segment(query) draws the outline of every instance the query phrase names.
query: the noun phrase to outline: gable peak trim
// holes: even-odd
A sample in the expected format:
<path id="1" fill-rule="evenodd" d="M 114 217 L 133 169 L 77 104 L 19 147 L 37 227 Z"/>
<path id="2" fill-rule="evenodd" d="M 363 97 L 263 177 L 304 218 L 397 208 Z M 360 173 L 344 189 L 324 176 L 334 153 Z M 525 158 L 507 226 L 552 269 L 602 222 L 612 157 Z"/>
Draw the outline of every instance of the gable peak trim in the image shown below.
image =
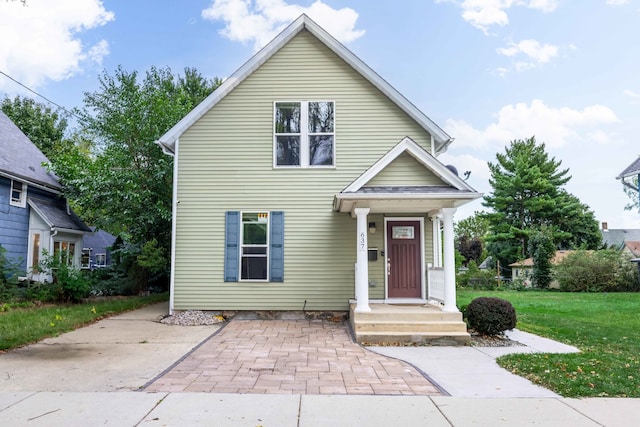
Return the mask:
<path id="1" fill-rule="evenodd" d="M 475 192 L 475 190 L 443 164 L 409 137 L 406 136 L 398 143 L 340 193 L 346 193 L 357 192 L 392 163 L 392 162 L 405 153 L 410 155 L 446 183 L 459 190 Z"/>

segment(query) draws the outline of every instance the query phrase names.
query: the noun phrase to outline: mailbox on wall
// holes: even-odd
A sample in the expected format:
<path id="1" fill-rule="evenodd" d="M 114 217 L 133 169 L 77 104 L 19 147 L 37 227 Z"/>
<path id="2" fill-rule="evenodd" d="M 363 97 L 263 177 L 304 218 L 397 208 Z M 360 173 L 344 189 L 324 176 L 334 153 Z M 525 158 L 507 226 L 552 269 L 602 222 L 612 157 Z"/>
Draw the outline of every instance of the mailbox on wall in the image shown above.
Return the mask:
<path id="1" fill-rule="evenodd" d="M 377 261 L 378 259 L 378 249 L 376 248 L 369 248 L 368 251 L 368 261 Z"/>

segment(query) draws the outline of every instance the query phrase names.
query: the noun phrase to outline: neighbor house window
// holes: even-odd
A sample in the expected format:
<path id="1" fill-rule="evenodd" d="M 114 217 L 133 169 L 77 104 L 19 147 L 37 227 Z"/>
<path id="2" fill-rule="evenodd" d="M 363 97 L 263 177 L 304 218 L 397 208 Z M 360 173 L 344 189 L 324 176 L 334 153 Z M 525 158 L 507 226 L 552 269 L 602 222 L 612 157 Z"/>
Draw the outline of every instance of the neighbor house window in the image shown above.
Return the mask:
<path id="1" fill-rule="evenodd" d="M 75 243 L 71 242 L 63 241 L 55 241 L 54 244 L 54 257 L 62 263 L 66 264 L 70 266 L 73 265 L 74 258 L 75 252 Z"/>
<path id="2" fill-rule="evenodd" d="M 40 235 L 39 233 L 36 233 L 32 234 L 32 260 L 31 264 L 33 268 L 38 269 L 39 262 L 40 248 Z"/>
<path id="3" fill-rule="evenodd" d="M 335 165 L 335 137 L 334 114 L 334 101 L 306 101 L 302 102 L 275 102 L 274 126 L 275 166 L 280 167 L 331 167 Z"/>
<path id="4" fill-rule="evenodd" d="M 82 249 L 81 260 L 81 269 L 90 269 L 91 267 L 91 253 L 92 249 L 90 248 L 84 248 Z"/>
<path id="5" fill-rule="evenodd" d="M 27 188 L 26 184 L 15 180 L 11 180 L 10 204 L 13 206 L 22 207 L 26 207 L 26 200 Z"/>
<path id="6" fill-rule="evenodd" d="M 106 266 L 106 254 L 104 253 L 99 253 L 101 254 L 96 254 L 96 259 L 95 266 L 99 268 L 107 267 Z"/>
<path id="7" fill-rule="evenodd" d="M 242 213 L 241 240 L 241 280 L 268 280 L 268 247 L 269 225 L 269 212 L 262 212 L 260 213 Z"/>

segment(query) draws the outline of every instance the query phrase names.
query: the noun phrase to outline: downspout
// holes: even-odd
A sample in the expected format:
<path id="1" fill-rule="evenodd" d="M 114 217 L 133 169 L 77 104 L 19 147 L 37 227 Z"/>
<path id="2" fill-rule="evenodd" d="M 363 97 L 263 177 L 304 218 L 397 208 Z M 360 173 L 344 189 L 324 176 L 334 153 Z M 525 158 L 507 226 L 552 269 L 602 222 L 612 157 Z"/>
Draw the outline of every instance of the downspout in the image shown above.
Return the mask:
<path id="1" fill-rule="evenodd" d="M 178 159 L 179 139 L 176 139 L 174 147 L 174 151 L 173 155 L 174 159 L 172 183 L 173 187 L 172 194 L 172 228 L 171 251 L 170 283 L 170 285 L 169 315 L 174 315 L 174 309 L 175 277 L 175 270 L 176 258 L 175 260 L 176 248 L 177 210 L 179 202 L 177 189 L 178 187 Z"/>

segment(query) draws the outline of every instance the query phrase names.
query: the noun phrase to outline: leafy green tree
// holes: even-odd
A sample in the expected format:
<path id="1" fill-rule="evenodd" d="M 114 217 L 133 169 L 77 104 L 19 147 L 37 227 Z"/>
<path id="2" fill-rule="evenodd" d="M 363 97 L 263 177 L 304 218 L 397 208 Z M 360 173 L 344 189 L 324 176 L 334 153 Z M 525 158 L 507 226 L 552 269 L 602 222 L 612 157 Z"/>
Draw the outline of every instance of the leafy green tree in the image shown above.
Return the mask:
<path id="1" fill-rule="evenodd" d="M 0 102 L 0 108 L 42 152 L 50 161 L 55 162 L 59 154 L 64 151 L 72 150 L 74 145 L 73 141 L 64 138 L 68 125 L 67 118 L 43 104 L 37 102 L 30 98 L 16 96 L 13 100 L 6 97 Z"/>
<path id="2" fill-rule="evenodd" d="M 528 243 L 529 252 L 533 260 L 532 283 L 534 287 L 541 288 L 548 288 L 551 284 L 553 280 L 553 270 L 552 259 L 555 257 L 556 247 L 553 240 L 553 236 L 549 229 L 543 227 L 542 229 L 533 231 L 530 235 Z"/>
<path id="3" fill-rule="evenodd" d="M 483 240 L 488 235 L 490 224 L 486 217 L 484 212 L 475 211 L 473 215 L 455 223 L 454 230 L 457 238 L 466 235 L 471 239 L 476 238 Z"/>
<path id="4" fill-rule="evenodd" d="M 515 140 L 505 149 L 505 153 L 497 153 L 495 163 L 490 162 L 492 192 L 485 196 L 483 205 L 493 210 L 485 215 L 490 225 L 491 234 L 488 238 L 488 250 L 505 266 L 517 260 L 526 258 L 529 238 L 532 232 L 547 226 L 553 237 L 553 242 L 557 247 L 567 249 L 577 248 L 594 249 L 599 245 L 600 236 L 597 222 L 592 212 L 574 196 L 567 192 L 563 186 L 570 180 L 569 169 L 560 169 L 561 163 L 547 154 L 544 143 L 538 145 L 534 136 L 525 140 Z"/>
<path id="5" fill-rule="evenodd" d="M 171 234 L 172 158 L 163 154 L 161 150 L 154 142 L 181 119 L 220 84 L 220 79 L 207 80 L 194 69 L 186 68 L 184 76 L 174 75 L 169 68 L 151 68 L 140 80 L 137 72 L 128 72 L 118 66 L 113 76 L 105 71 L 100 75 L 98 91 L 84 93 L 84 108 L 76 113 L 80 116 L 81 135 L 94 141 L 95 145 L 91 157 L 77 152 L 68 155 L 53 168 L 67 188 L 68 195 L 80 208 L 85 220 L 114 234 L 123 236 L 126 240 L 141 249 L 147 242 L 156 241 L 153 245 L 159 253 L 169 254 Z M 149 259 L 144 260 L 138 267 L 148 268 Z M 169 263 L 165 257 L 165 272 Z"/>

